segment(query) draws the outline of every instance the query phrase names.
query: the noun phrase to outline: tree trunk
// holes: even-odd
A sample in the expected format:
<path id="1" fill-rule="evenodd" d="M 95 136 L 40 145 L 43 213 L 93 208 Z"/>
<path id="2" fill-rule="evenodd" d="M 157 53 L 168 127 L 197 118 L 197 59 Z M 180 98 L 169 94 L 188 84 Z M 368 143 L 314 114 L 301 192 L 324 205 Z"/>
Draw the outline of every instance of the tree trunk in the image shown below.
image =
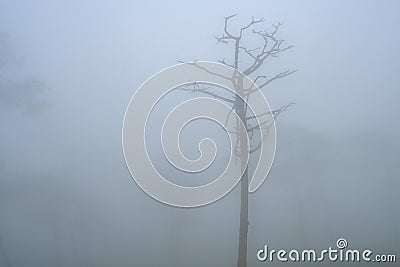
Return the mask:
<path id="1" fill-rule="evenodd" d="M 247 160 L 248 148 L 247 129 L 242 129 L 239 136 L 240 140 L 239 147 L 241 168 L 243 172 L 243 175 L 241 179 L 241 188 L 240 192 L 241 198 L 240 215 L 239 238 L 238 258 L 237 263 L 238 267 L 247 267 L 247 249 L 248 221 L 248 175 Z M 236 96 L 236 111 L 244 125 L 247 127 L 246 116 L 246 103 L 243 101 L 244 97 L 243 92 L 243 77 L 238 73 L 236 87 L 236 91 L 239 96 Z"/>
<path id="2" fill-rule="evenodd" d="M 241 181 L 241 200 L 240 217 L 239 240 L 238 258 L 237 265 L 239 267 L 247 267 L 247 245 L 248 223 L 248 172 L 246 167 L 246 169 Z"/>

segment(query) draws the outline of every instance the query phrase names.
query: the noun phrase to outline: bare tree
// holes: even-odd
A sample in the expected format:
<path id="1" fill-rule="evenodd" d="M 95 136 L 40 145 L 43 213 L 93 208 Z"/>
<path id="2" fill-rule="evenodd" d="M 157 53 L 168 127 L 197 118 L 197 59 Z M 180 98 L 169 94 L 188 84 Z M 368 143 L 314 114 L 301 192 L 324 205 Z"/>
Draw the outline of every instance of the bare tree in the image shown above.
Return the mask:
<path id="1" fill-rule="evenodd" d="M 248 211 L 249 203 L 248 199 L 249 175 L 247 160 L 247 151 L 254 153 L 260 149 L 262 140 L 253 145 L 251 141 L 254 132 L 260 129 L 268 121 L 264 121 L 257 125 L 256 121 L 257 117 L 261 122 L 264 115 L 271 115 L 274 119 L 278 116 L 294 103 L 288 104 L 278 109 L 261 114 L 250 114 L 247 105 L 247 101 L 256 90 L 265 88 L 274 81 L 289 76 L 297 70 L 287 70 L 271 76 L 261 75 L 255 75 L 261 68 L 269 58 L 277 57 L 283 52 L 288 50 L 294 46 L 284 44 L 285 40 L 277 37 L 280 28 L 283 24 L 272 24 L 272 30 L 257 30 L 257 27 L 263 24 L 264 18 L 256 19 L 253 16 L 250 22 L 242 27 L 235 33 L 231 32 L 229 21 L 237 15 L 225 16 L 223 34 L 214 36 L 218 44 L 229 45 L 233 48 L 233 60 L 229 64 L 224 58 L 218 62 L 231 67 L 236 70 L 232 78 L 228 77 L 232 82 L 236 92 L 232 97 L 226 97 L 216 93 L 208 88 L 203 88 L 198 84 L 193 84 L 186 87 L 182 90 L 188 91 L 202 93 L 227 102 L 238 115 L 241 120 L 246 127 L 243 131 L 248 131 L 246 132 L 235 131 L 239 138 L 235 148 L 237 157 L 240 158 L 241 169 L 244 173 L 241 179 L 241 194 L 239 239 L 237 267 L 247 267 L 247 239 L 249 223 L 248 220 Z M 246 34 L 252 34 L 261 42 L 259 47 L 250 48 L 243 44 Z M 243 74 L 253 77 L 254 82 L 258 88 L 244 88 L 243 83 Z M 188 63 L 201 68 L 203 68 L 195 62 Z M 249 132 L 250 136 L 250 144 L 246 136 Z M 248 64 L 242 67 L 244 61 Z M 206 68 L 204 71 L 210 72 Z"/>

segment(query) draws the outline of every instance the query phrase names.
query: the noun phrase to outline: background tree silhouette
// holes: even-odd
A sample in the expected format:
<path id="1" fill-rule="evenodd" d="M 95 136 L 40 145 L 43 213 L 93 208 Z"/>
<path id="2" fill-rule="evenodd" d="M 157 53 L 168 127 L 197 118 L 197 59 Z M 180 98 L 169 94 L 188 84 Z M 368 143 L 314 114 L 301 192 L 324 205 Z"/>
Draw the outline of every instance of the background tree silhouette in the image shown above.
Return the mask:
<path id="1" fill-rule="evenodd" d="M 42 112 L 50 106 L 50 103 L 44 99 L 45 94 L 48 88 L 47 88 L 46 83 L 39 79 L 31 77 L 27 77 L 23 72 L 24 63 L 22 59 L 14 55 L 13 50 L 10 46 L 8 35 L 0 32 L 0 110 L 5 109 L 17 109 L 29 114 L 37 114 Z"/>
<path id="2" fill-rule="evenodd" d="M 244 173 L 241 179 L 240 192 L 240 218 L 237 267 L 247 267 L 247 256 L 248 230 L 249 226 L 248 215 L 249 200 L 248 196 L 249 180 L 249 172 L 246 158 L 247 152 L 254 153 L 260 150 L 263 137 L 255 143 L 251 142 L 253 138 L 253 133 L 263 127 L 271 127 L 265 119 L 267 115 L 271 115 L 275 119 L 278 116 L 294 103 L 290 103 L 278 109 L 272 111 L 272 114 L 268 111 L 261 114 L 251 114 L 247 105 L 247 101 L 256 90 L 265 88 L 274 81 L 289 76 L 297 70 L 287 70 L 270 76 L 258 74 L 268 59 L 279 56 L 284 52 L 292 48 L 294 46 L 285 44 L 285 40 L 278 37 L 278 32 L 283 23 L 272 24 L 272 30 L 263 29 L 259 31 L 258 27 L 263 25 L 265 18 L 255 19 L 253 16 L 249 23 L 240 28 L 234 33 L 230 26 L 230 20 L 238 15 L 236 14 L 224 18 L 224 27 L 222 35 L 218 35 L 214 36 L 218 44 L 229 45 L 233 48 L 233 59 L 231 63 L 223 59 L 218 61 L 239 71 L 233 75 L 232 80 L 236 93 L 230 97 L 226 97 L 213 91 L 208 87 L 205 88 L 198 84 L 192 84 L 182 89 L 188 91 L 202 93 L 226 102 L 231 105 L 233 111 L 237 113 L 246 127 L 245 131 L 249 132 L 250 138 L 250 144 L 246 137 L 247 133 L 238 131 L 235 132 L 238 136 L 239 141 L 235 146 L 236 155 L 240 160 L 241 167 Z M 243 74 L 251 77 L 258 88 L 243 88 Z M 244 39 L 250 38 L 249 33 L 258 39 L 259 46 L 253 47 L 249 47 L 244 44 Z M 186 63 L 202 68 L 195 62 Z M 262 123 L 255 125 L 257 117 Z"/>

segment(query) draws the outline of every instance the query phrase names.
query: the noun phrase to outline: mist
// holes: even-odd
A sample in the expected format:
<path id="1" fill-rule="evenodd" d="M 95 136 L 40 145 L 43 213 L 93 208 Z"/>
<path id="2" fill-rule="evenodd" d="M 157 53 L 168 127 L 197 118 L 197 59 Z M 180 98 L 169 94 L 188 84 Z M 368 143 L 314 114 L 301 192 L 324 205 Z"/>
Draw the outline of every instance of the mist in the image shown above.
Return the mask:
<path id="1" fill-rule="evenodd" d="M 263 90 L 273 110 L 291 102 L 296 103 L 277 118 L 277 144 L 276 157 L 270 174 L 259 190 L 250 195 L 248 266 L 264 266 L 256 257 L 256 252 L 266 244 L 276 249 L 333 247 L 338 238 L 346 238 L 352 248 L 370 249 L 377 253 L 392 254 L 398 253 L 400 246 L 399 180 L 400 128 L 398 124 L 400 89 L 399 15 L 400 5 L 397 1 L 219 1 L 186 2 L 90 1 L 1 1 L 0 9 L 0 267 L 30 266 L 235 266 L 237 258 L 240 198 L 238 186 L 218 202 L 203 207 L 187 209 L 165 205 L 153 199 L 140 189 L 131 177 L 124 160 L 121 142 L 122 123 L 128 103 L 135 91 L 148 77 L 179 61 L 232 59 L 232 47 L 217 45 L 213 36 L 223 32 L 224 16 L 239 13 L 232 26 L 237 27 L 249 21 L 252 16 L 265 18 L 267 28 L 273 23 L 284 22 L 279 35 L 295 47 L 268 62 L 260 74 L 272 75 L 288 69 L 298 69 L 296 73 L 272 84 Z M 187 132 L 187 143 L 200 139 L 199 124 Z M 216 135 L 223 147 L 223 135 Z M 246 45 L 257 46 L 250 38 Z M 279 262 L 267 263 L 279 267 Z"/>

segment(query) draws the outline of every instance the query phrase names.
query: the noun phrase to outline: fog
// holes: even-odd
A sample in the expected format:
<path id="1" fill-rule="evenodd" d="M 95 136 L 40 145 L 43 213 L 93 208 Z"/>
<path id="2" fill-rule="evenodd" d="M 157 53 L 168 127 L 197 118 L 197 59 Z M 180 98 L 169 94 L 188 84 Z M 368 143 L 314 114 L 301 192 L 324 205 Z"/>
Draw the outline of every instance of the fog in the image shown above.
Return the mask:
<path id="1" fill-rule="evenodd" d="M 204 207 L 188 209 L 167 206 L 151 198 L 138 187 L 127 170 L 122 152 L 121 133 L 125 110 L 135 90 L 151 75 L 179 61 L 232 59 L 232 46 L 216 45 L 213 35 L 222 34 L 225 16 L 238 13 L 232 24 L 233 29 L 248 22 L 252 16 L 265 18 L 265 28 L 273 23 L 284 22 L 279 35 L 295 47 L 268 62 L 259 74 L 271 75 L 289 69 L 298 69 L 296 73 L 273 83 L 263 91 L 273 109 L 292 102 L 297 103 L 277 118 L 277 148 L 275 162 L 267 179 L 260 189 L 250 196 L 248 266 L 279 265 L 279 262 L 265 263 L 257 262 L 256 253 L 266 244 L 276 249 L 334 248 L 337 238 L 346 238 L 352 248 L 372 250 L 376 253 L 397 254 L 400 247 L 399 179 L 400 127 L 398 122 L 400 89 L 399 15 L 400 5 L 397 1 L 211 1 L 190 2 L 121 1 L 2 1 L 0 7 L 0 267 L 30 266 L 236 266 L 240 199 L 238 186 L 221 200 Z M 246 44 L 254 48 L 257 44 L 250 39 Z"/>

